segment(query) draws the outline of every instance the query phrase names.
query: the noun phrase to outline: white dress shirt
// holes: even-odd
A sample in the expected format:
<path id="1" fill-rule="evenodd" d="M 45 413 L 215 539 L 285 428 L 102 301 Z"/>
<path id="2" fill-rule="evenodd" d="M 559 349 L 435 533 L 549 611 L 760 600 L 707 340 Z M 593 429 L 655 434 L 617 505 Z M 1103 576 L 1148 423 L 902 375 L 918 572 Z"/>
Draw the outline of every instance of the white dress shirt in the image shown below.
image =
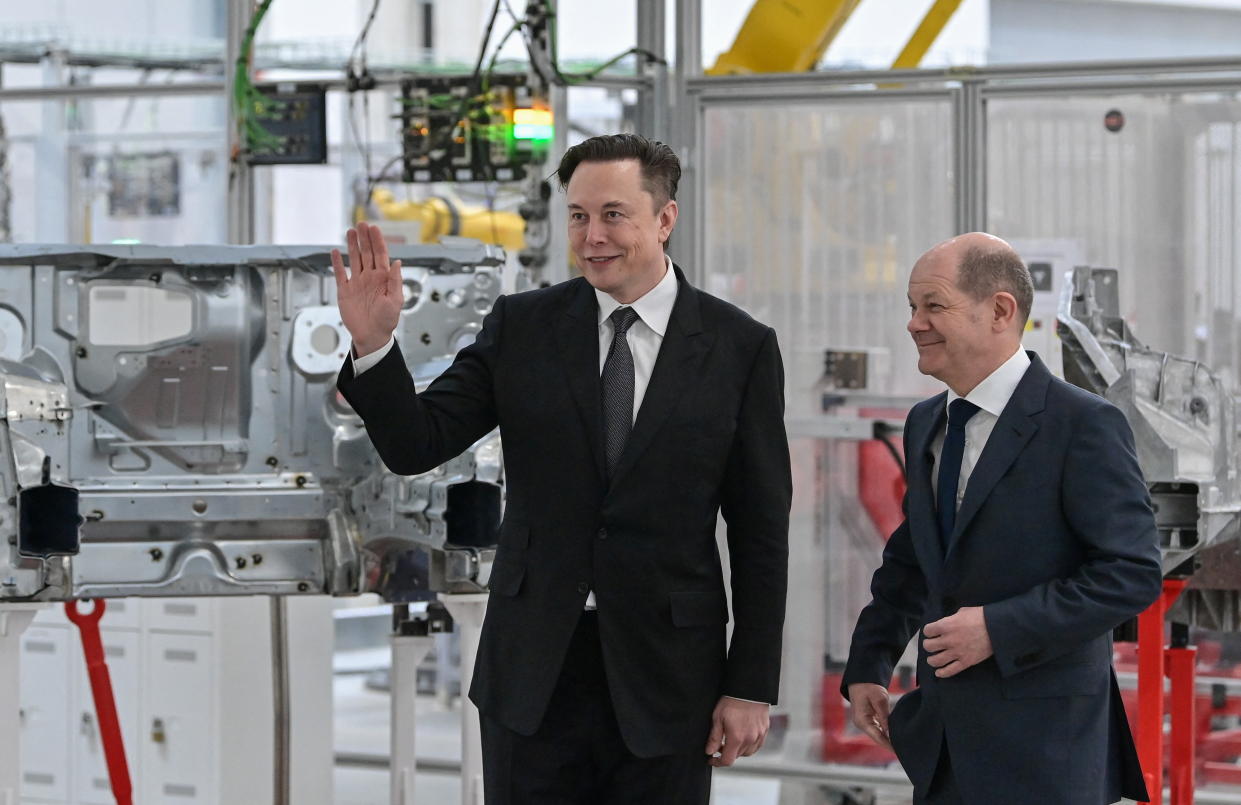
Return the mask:
<path id="1" fill-rule="evenodd" d="M 965 399 L 978 406 L 979 410 L 967 422 L 965 428 L 965 442 L 958 485 L 956 505 L 958 510 L 965 494 L 972 470 L 978 461 L 999 417 L 1008 403 L 1030 364 L 1030 358 L 1020 346 L 1012 356 L 967 394 Z M 935 461 L 938 466 L 946 431 L 946 426 L 936 436 L 932 446 Z M 934 492 L 938 492 L 938 470 L 934 469 L 931 478 Z M 961 397 L 949 388 L 946 405 Z"/>

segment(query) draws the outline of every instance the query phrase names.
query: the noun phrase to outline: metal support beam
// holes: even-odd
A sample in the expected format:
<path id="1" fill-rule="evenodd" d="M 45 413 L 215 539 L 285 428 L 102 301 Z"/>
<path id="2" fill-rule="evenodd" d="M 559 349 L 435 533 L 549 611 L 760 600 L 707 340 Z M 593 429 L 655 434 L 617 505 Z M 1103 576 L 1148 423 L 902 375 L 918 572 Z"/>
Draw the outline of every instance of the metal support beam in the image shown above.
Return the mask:
<path id="1" fill-rule="evenodd" d="M 291 755 L 290 751 L 291 731 L 288 655 L 288 623 L 285 597 L 272 595 L 269 600 L 272 651 L 273 718 L 273 805 L 290 805 L 290 781 Z"/>
<path id="2" fill-rule="evenodd" d="M 68 222 L 69 198 L 69 164 L 67 146 L 66 100 L 61 97 L 44 101 L 42 105 L 41 137 L 36 141 L 35 173 L 37 192 L 35 199 L 37 211 L 35 234 L 37 241 L 45 243 L 63 243 L 69 241 Z M 53 51 L 46 55 L 43 62 L 43 84 L 45 88 L 62 87 L 67 85 L 67 72 L 63 53 Z"/>
<path id="3" fill-rule="evenodd" d="M 229 158 L 226 219 L 228 243 L 246 245 L 254 243 L 254 186 L 252 169 L 245 158 L 239 123 L 231 92 L 242 41 L 253 11 L 252 0 L 227 0 L 225 87 L 227 153 Z"/>
<path id="4" fill-rule="evenodd" d="M 390 805 L 413 805 L 417 803 L 415 780 L 416 774 L 416 745 L 415 736 L 416 714 L 417 668 L 434 646 L 434 638 L 430 635 L 415 635 L 395 634 L 391 637 L 390 692 L 390 722 L 391 726 L 390 743 L 391 766 L 390 771 Z"/>
<path id="5" fill-rule="evenodd" d="M 664 64 L 654 63 L 645 68 L 652 83 L 651 92 L 639 95 L 639 106 L 638 133 L 663 142 L 668 142 L 670 136 L 668 118 L 670 109 L 669 94 L 670 90 L 666 46 L 666 0 L 637 0 L 637 46 L 646 50 L 663 60 Z"/>
<path id="6" fill-rule="evenodd" d="M 954 224 L 957 234 L 975 231 L 984 231 L 986 226 L 986 113 L 981 82 L 964 81 L 959 89 L 954 91 L 954 170 L 956 203 Z"/>
<path id="7" fill-rule="evenodd" d="M 449 612 L 461 636 L 460 641 L 462 748 L 461 805 L 483 805 L 482 765 L 480 716 L 476 706 L 468 698 L 488 597 L 486 593 L 476 594 L 441 594 L 440 598 Z"/>
<path id="8" fill-rule="evenodd" d="M 672 104 L 670 112 L 671 131 L 668 142 L 683 163 L 679 194 L 679 218 L 670 254 L 688 273 L 691 281 L 701 281 L 700 249 L 701 233 L 698 187 L 696 143 L 699 105 L 689 100 L 690 83 L 702 77 L 702 0 L 676 0 L 676 43 L 673 90 L 677 103 Z"/>

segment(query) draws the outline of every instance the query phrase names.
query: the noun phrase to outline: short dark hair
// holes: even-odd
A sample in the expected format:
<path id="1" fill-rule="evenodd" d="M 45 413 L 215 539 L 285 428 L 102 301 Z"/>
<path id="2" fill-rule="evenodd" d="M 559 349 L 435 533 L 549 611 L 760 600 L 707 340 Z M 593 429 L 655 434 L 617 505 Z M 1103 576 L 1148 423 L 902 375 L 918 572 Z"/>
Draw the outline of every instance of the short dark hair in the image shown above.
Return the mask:
<path id="1" fill-rule="evenodd" d="M 670 147 L 663 143 L 634 134 L 623 133 L 592 137 L 566 150 L 556 172 L 561 189 L 565 189 L 577 167 L 583 162 L 607 162 L 633 159 L 640 163 L 643 187 L 655 200 L 655 210 L 659 209 L 670 200 L 675 200 L 681 172 L 679 159 Z"/>
<path id="2" fill-rule="evenodd" d="M 1032 306 L 1034 290 L 1030 274 L 1025 264 L 1015 252 L 1007 248 L 983 248 L 974 245 L 966 250 L 958 266 L 957 287 L 975 300 L 982 300 L 998 292 L 1007 292 L 1015 298 L 1021 316 L 1022 326 L 1028 320 Z"/>

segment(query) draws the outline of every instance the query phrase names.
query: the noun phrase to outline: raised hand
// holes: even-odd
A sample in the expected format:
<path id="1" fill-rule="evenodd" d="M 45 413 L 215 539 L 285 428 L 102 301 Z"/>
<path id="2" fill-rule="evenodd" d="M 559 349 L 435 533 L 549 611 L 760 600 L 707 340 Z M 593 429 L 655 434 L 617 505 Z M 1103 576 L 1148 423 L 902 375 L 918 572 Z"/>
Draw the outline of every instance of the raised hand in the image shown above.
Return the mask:
<path id="1" fill-rule="evenodd" d="M 404 299 L 399 261 L 390 262 L 385 241 L 378 227 L 361 222 L 347 232 L 347 245 L 349 257 L 348 275 L 338 248 L 331 251 L 331 259 L 336 279 L 338 306 L 343 324 L 352 336 L 355 356 L 360 357 L 384 347 L 397 327 Z"/>

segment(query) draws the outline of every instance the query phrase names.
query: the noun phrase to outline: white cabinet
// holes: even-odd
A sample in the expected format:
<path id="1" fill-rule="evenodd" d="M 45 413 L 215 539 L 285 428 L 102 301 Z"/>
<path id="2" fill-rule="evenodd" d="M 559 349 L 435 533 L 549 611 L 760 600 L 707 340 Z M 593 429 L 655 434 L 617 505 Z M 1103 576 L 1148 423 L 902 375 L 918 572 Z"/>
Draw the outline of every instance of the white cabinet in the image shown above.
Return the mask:
<path id="1" fill-rule="evenodd" d="M 246 805 L 270 801 L 273 758 L 270 601 L 260 596 L 222 599 L 128 599 L 108 602 L 101 624 L 101 634 L 123 737 L 135 805 Z M 78 629 L 66 620 L 63 604 L 44 609 L 21 637 L 20 686 L 21 803 L 32 805 L 110 805 L 114 803 Z M 300 805 L 329 805 L 332 801 L 331 681 L 332 609 L 329 597 L 288 600 L 290 698 L 296 728 L 291 738 L 292 800 Z"/>
<path id="2" fill-rule="evenodd" d="M 21 783 L 23 797 L 48 801 L 63 801 L 68 797 L 69 789 L 66 737 L 69 729 L 71 694 L 69 670 L 69 631 L 62 626 L 41 626 L 32 624 L 21 637 L 22 666 L 20 679 Z"/>
<path id="3" fill-rule="evenodd" d="M 143 712 L 144 745 L 142 753 L 144 803 L 211 803 L 215 801 L 212 784 L 215 778 L 212 696 L 213 685 L 211 636 L 152 632 L 149 638 L 145 658 L 145 689 Z"/>
<path id="4" fill-rule="evenodd" d="M 212 630 L 217 602 L 212 599 L 188 598 L 174 598 L 160 599 L 143 600 L 145 613 L 144 624 L 148 630 L 208 632 Z"/>

